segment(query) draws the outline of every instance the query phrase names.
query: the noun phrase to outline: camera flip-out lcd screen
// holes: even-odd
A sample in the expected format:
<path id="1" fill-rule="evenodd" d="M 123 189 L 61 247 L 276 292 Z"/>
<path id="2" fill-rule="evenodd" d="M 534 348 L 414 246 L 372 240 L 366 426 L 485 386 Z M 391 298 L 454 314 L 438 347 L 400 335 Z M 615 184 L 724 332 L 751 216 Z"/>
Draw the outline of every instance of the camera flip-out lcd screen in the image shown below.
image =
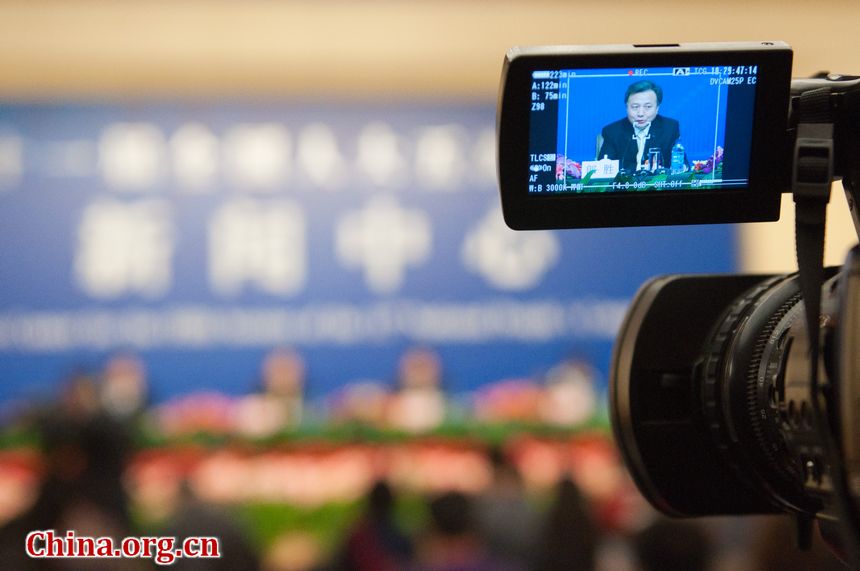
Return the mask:
<path id="1" fill-rule="evenodd" d="M 508 224 L 517 229 L 614 226 L 776 220 L 787 169 L 786 154 L 786 122 L 792 52 L 785 44 L 757 44 L 704 44 L 668 47 L 600 46 L 515 49 L 509 52 L 504 73 L 499 114 L 499 165 L 504 212 Z"/>
<path id="2" fill-rule="evenodd" d="M 529 150 L 529 193 L 576 192 L 650 192 L 666 190 L 697 190 L 747 187 L 749 179 L 750 138 L 752 131 L 758 69 L 755 65 L 572 70 L 537 70 L 532 73 Z"/>

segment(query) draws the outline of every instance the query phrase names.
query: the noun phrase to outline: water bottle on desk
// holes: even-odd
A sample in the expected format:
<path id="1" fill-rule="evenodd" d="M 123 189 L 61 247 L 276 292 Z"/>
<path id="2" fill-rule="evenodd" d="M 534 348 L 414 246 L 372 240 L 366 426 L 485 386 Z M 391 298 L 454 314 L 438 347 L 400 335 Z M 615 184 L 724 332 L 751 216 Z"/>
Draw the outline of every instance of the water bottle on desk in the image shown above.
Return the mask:
<path id="1" fill-rule="evenodd" d="M 685 150 L 679 139 L 679 141 L 673 146 L 671 153 L 671 174 L 679 174 L 685 172 L 685 164 L 684 160 L 685 154 Z"/>

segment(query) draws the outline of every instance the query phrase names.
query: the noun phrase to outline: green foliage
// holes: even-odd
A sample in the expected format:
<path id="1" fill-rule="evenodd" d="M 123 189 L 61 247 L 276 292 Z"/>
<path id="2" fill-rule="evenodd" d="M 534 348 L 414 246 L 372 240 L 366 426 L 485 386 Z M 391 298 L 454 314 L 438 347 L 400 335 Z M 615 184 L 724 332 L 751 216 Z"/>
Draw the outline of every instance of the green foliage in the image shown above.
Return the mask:
<path id="1" fill-rule="evenodd" d="M 309 534 L 318 541 L 324 553 L 331 555 L 340 547 L 351 526 L 356 522 L 363 512 L 365 504 L 364 499 L 351 502 L 330 503 L 312 508 L 276 503 L 254 503 L 237 506 L 235 510 L 236 515 L 256 546 L 260 553 L 264 553 L 281 536 L 291 533 Z M 412 537 L 420 533 L 427 526 L 428 514 L 425 498 L 417 494 L 403 494 L 398 497 L 395 507 L 394 519 L 403 531 Z"/>
<path id="2" fill-rule="evenodd" d="M 361 513 L 362 502 L 326 503 L 313 508 L 277 503 L 253 503 L 240 505 L 235 508 L 237 515 L 247 530 L 258 549 L 263 552 L 271 546 L 278 537 L 293 532 L 299 532 L 310 535 L 319 541 L 325 552 L 333 552 L 350 526 Z"/>

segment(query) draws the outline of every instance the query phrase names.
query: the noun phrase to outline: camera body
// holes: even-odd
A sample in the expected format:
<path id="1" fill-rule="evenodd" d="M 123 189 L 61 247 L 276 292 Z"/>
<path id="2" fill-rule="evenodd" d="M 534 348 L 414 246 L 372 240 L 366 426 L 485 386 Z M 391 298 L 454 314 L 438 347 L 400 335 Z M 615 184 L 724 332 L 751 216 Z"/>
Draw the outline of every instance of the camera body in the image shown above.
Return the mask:
<path id="1" fill-rule="evenodd" d="M 566 46 L 510 49 L 505 59 L 498 113 L 498 151 L 501 200 L 506 224 L 517 230 L 769 221 L 778 219 L 781 194 L 791 191 L 798 205 L 799 274 L 776 276 L 662 276 L 643 285 L 631 304 L 615 346 L 610 378 L 610 411 L 616 440 L 634 481 L 651 504 L 668 515 L 685 517 L 726 514 L 794 513 L 807 529 L 813 517 L 840 527 L 845 555 L 860 563 L 860 351 L 860 248 L 855 247 L 842 268 L 823 269 L 813 251 L 823 247 L 824 213 L 832 179 L 841 176 L 858 233 L 857 186 L 860 181 L 860 79 L 833 76 L 791 81 L 792 50 L 782 42 L 640 46 Z"/>

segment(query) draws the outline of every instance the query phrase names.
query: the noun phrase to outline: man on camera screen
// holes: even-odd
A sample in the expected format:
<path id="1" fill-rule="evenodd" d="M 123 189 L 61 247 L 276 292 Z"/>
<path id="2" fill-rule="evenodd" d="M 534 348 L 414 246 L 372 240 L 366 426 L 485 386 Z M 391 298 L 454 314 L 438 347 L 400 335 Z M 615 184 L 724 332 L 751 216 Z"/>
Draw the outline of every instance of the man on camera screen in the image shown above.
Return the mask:
<path id="1" fill-rule="evenodd" d="M 639 170 L 650 161 L 659 160 L 660 164 L 648 164 L 649 169 L 667 166 L 666 162 L 671 155 L 672 149 L 680 137 L 679 121 L 658 114 L 663 98 L 663 89 L 651 80 L 641 80 L 630 85 L 625 92 L 626 117 L 605 126 L 601 131 L 602 141 L 597 159 L 607 158 L 620 161 L 620 168 L 630 171 Z M 652 153 L 654 149 L 659 149 L 659 154 Z"/>

